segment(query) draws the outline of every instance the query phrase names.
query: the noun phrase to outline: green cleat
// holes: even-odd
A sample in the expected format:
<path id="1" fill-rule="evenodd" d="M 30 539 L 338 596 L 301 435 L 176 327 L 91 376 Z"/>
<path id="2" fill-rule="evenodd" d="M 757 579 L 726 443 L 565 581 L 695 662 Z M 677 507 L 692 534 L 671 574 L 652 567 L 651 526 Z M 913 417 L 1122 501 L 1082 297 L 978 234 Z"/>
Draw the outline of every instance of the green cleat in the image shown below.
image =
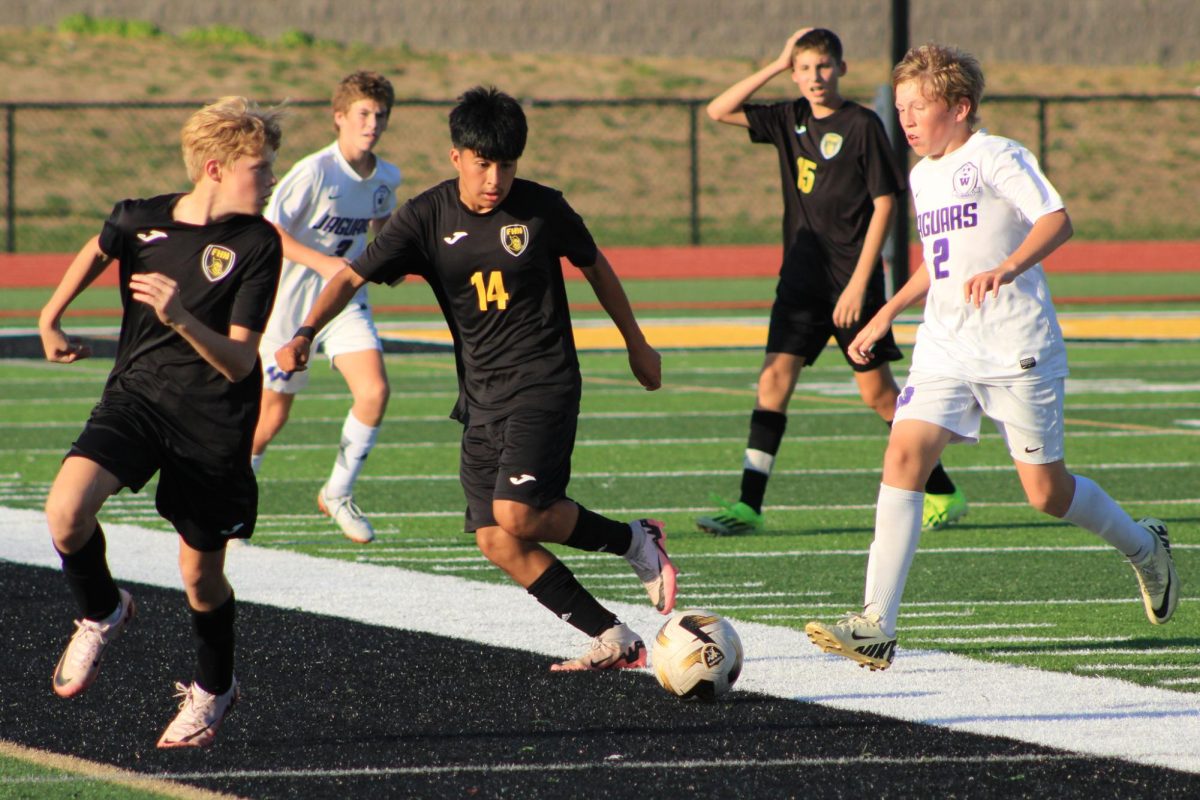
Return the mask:
<path id="1" fill-rule="evenodd" d="M 952 494 L 925 494 L 923 503 L 922 530 L 939 530 L 964 517 L 968 511 L 967 501 L 961 489 L 956 488 Z"/>
<path id="2" fill-rule="evenodd" d="M 697 519 L 697 525 L 700 530 L 716 536 L 727 536 L 761 532 L 764 524 L 764 514 L 753 510 L 749 505 L 740 501 L 733 504 L 727 504 L 718 499 L 719 510 L 710 516 L 702 516 Z"/>

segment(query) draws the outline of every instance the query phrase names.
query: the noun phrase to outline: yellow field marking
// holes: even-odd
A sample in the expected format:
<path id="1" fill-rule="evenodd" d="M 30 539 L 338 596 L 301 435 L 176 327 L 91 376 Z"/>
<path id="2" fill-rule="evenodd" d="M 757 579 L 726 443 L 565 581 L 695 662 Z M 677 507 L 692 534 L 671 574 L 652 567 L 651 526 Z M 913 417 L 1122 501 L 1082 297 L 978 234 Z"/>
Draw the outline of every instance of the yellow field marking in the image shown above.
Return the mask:
<path id="1" fill-rule="evenodd" d="M 1134 312 L 1093 316 L 1060 316 L 1060 323 L 1066 339 L 1111 340 L 1200 340 L 1200 315 L 1174 315 Z M 683 323 L 651 319 L 643 321 L 641 327 L 647 338 L 656 348 L 698 348 L 765 347 L 768 325 L 764 319 L 699 320 Z M 616 328 L 610 324 L 593 325 L 584 323 L 574 326 L 576 347 L 580 350 L 622 349 L 625 343 Z M 453 341 L 448 330 L 425 327 L 418 328 L 384 324 L 379 327 L 382 335 L 411 341 L 449 344 Z M 904 320 L 894 325 L 893 332 L 898 343 L 909 346 L 914 342 L 917 325 L 915 321 Z"/>
<path id="2" fill-rule="evenodd" d="M 156 792 L 168 797 L 189 800 L 238 800 L 239 796 L 215 792 L 162 779 L 149 777 L 110 765 L 91 761 L 72 756 L 27 747 L 0 739 L 0 754 L 47 768 L 75 774 L 90 779 L 148 792 Z"/>

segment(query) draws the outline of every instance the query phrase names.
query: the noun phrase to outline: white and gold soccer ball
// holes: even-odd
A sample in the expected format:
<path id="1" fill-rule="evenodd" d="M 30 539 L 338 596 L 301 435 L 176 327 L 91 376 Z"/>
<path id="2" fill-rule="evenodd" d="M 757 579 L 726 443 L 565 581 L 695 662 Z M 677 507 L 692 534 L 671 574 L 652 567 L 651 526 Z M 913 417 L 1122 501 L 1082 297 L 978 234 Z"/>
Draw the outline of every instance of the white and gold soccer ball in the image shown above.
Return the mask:
<path id="1" fill-rule="evenodd" d="M 670 693 L 684 699 L 714 700 L 726 694 L 739 677 L 743 662 L 743 650 L 739 636 L 731 624 L 719 615 L 706 610 L 690 609 L 678 611 L 660 628 L 653 642 L 651 657 L 653 670 L 660 685 Z"/>

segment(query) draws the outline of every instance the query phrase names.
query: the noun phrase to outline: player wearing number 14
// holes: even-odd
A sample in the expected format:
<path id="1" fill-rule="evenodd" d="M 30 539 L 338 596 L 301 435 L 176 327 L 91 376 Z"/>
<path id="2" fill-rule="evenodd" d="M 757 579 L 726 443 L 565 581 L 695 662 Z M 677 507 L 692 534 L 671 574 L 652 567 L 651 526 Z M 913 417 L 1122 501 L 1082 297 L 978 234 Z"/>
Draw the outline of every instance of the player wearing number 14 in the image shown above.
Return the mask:
<path id="1" fill-rule="evenodd" d="M 397 210 L 363 254 L 329 281 L 297 335 L 275 355 L 279 364 L 289 370 L 306 363 L 312 338 L 366 281 L 391 284 L 409 274 L 421 275 L 433 290 L 454 338 L 461 394 L 454 416 L 463 423 L 459 476 L 468 501 L 465 527 L 485 555 L 550 611 L 594 640 L 584 656 L 554 665 L 559 670 L 628 668 L 645 665 L 645 643 L 598 602 L 542 543 L 548 542 L 625 557 L 660 613 L 671 613 L 676 592 L 676 571 L 666 553 L 664 526 L 651 520 L 620 522 L 588 510 L 566 496 L 582 386 L 560 259 L 566 258 L 585 277 L 625 341 L 632 374 L 648 391 L 660 388 L 660 355 L 645 341 L 620 282 L 582 220 L 557 190 L 515 177 L 526 142 L 528 124 L 519 102 L 498 90 L 477 87 L 465 93 L 450 114 L 451 161 L 458 175 L 414 197 Z"/>

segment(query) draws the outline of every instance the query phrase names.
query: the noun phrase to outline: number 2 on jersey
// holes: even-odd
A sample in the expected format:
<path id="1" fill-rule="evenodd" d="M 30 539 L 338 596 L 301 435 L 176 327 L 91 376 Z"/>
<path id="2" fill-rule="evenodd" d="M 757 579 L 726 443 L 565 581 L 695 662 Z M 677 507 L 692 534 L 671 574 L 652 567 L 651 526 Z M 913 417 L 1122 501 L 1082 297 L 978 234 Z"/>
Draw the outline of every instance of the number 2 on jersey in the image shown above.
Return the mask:
<path id="1" fill-rule="evenodd" d="M 949 271 L 942 268 L 942 265 L 949 259 L 949 240 L 946 238 L 940 238 L 933 241 L 933 265 L 935 278 L 938 279 L 949 277 Z"/>
<path id="2" fill-rule="evenodd" d="M 497 310 L 506 310 L 509 295 L 505 289 L 502 272 L 497 270 L 488 273 L 485 286 L 484 272 L 476 272 L 471 275 L 470 280 L 477 292 L 480 311 L 486 312 L 490 303 L 495 302 Z"/>
<path id="3" fill-rule="evenodd" d="M 805 194 L 811 193 L 815 183 L 815 173 L 818 165 L 814 162 L 802 157 L 797 157 L 796 161 L 797 169 L 797 186 L 800 191 Z"/>

